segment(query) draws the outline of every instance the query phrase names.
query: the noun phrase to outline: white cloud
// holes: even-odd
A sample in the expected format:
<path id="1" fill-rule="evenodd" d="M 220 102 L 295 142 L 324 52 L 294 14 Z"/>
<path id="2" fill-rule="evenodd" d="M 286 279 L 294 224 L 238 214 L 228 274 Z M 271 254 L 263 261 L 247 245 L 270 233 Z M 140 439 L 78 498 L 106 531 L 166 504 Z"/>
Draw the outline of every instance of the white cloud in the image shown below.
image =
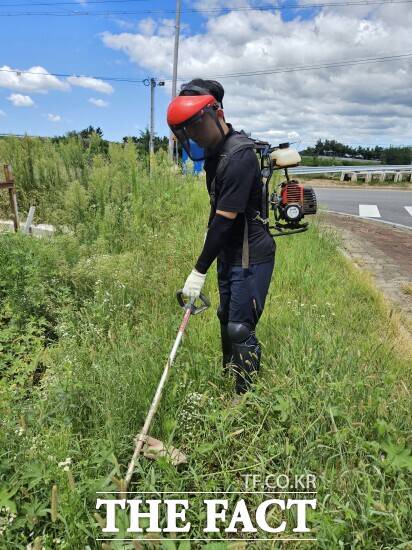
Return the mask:
<path id="1" fill-rule="evenodd" d="M 151 35 L 155 32 L 156 24 L 153 18 L 152 19 L 151 17 L 140 20 L 137 26 L 138 30 L 144 35 Z"/>
<path id="2" fill-rule="evenodd" d="M 124 20 L 117 18 L 113 18 L 113 21 L 121 28 L 125 30 L 136 30 L 138 23 L 132 21 Z"/>
<path id="3" fill-rule="evenodd" d="M 52 122 L 59 122 L 61 121 L 61 117 L 62 116 L 49 113 L 47 116 L 48 120 Z"/>
<path id="4" fill-rule="evenodd" d="M 56 90 L 65 91 L 69 89 L 68 84 L 51 75 L 46 74 L 48 71 L 44 68 L 40 66 L 34 66 L 28 69 L 27 72 L 20 72 L 19 69 L 14 69 L 6 65 L 0 67 L 0 88 L 5 88 L 23 92 L 46 93 L 50 90 Z"/>
<path id="5" fill-rule="evenodd" d="M 71 85 L 89 89 L 93 90 L 100 93 L 109 94 L 113 93 L 114 89 L 110 84 L 98 79 L 91 77 L 82 76 L 78 77 L 76 76 L 72 76 L 67 78 L 67 80 Z"/>
<path id="6" fill-rule="evenodd" d="M 164 18 L 156 20 L 151 17 L 147 17 L 138 21 L 133 21 L 118 19 L 114 19 L 114 21 L 121 29 L 129 31 L 139 31 L 142 35 L 150 36 L 157 32 L 161 36 L 174 36 L 175 28 L 175 20 L 170 18 Z M 181 21 L 180 28 L 180 35 L 190 30 L 190 24 Z"/>
<path id="7" fill-rule="evenodd" d="M 13 103 L 12 104 L 16 107 L 30 107 L 34 106 L 34 103 L 30 96 L 19 94 L 12 94 L 6 98 Z"/>
<path id="8" fill-rule="evenodd" d="M 108 102 L 101 99 L 90 98 L 88 101 L 92 104 L 96 106 L 96 107 L 103 108 L 107 107 L 109 104 Z"/>
<path id="9" fill-rule="evenodd" d="M 300 136 L 304 145 L 321 138 L 335 139 L 352 144 L 403 143 L 412 142 L 411 116 L 412 112 L 412 58 L 407 59 L 314 70 L 255 76 L 236 76 L 220 79 L 225 89 L 224 105 L 226 119 L 239 129 L 243 128 L 257 138 L 284 141 Z M 408 5 L 393 6 L 334 7 L 322 9 L 313 19 L 307 19 L 307 10 L 302 11 L 299 17 L 285 22 L 279 11 L 234 11 L 221 15 L 205 14 L 204 26 L 194 34 L 181 36 L 179 52 L 179 79 L 186 81 L 194 77 L 212 78 L 235 73 L 333 63 L 334 62 L 412 52 L 412 11 Z M 161 21 L 155 25 L 147 23 L 136 33 L 104 33 L 101 38 L 107 47 L 123 52 L 140 67 L 153 74 L 170 78 L 172 71 L 174 36 L 161 30 Z M 224 0 L 224 5 L 234 6 L 247 5 L 243 0 Z M 208 0 L 207 7 L 223 6 L 220 0 Z M 170 93 L 172 84 L 167 81 L 164 91 Z"/>

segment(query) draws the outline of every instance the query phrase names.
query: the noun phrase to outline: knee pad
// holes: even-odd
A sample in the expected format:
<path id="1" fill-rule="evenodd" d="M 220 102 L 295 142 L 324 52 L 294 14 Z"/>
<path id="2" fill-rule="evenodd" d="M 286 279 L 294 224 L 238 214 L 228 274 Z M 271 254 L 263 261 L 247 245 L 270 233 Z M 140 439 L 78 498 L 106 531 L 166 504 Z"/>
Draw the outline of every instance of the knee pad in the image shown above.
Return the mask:
<path id="1" fill-rule="evenodd" d="M 251 386 L 253 373 L 257 373 L 260 368 L 261 351 L 260 346 L 256 338 L 254 330 L 251 330 L 248 325 L 242 323 L 228 322 L 228 335 L 232 342 L 233 356 L 232 361 L 236 379 L 236 385 L 235 387 L 236 393 L 241 394 L 247 391 Z"/>
<path id="2" fill-rule="evenodd" d="M 241 323 L 229 321 L 227 328 L 228 335 L 230 339 L 233 343 L 242 343 L 246 341 L 250 337 L 252 333 L 248 325 Z"/>

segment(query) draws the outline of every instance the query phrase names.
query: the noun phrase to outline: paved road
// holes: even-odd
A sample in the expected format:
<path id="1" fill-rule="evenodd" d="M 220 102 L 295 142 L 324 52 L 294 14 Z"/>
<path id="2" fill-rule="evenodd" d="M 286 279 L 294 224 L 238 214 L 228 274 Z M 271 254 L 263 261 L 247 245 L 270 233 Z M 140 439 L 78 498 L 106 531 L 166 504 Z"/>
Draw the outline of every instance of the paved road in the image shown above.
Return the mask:
<path id="1" fill-rule="evenodd" d="M 371 218 L 405 225 L 412 228 L 412 191 L 408 190 L 358 189 L 326 188 L 314 187 L 319 206 L 329 210 L 347 213 L 366 218 Z"/>

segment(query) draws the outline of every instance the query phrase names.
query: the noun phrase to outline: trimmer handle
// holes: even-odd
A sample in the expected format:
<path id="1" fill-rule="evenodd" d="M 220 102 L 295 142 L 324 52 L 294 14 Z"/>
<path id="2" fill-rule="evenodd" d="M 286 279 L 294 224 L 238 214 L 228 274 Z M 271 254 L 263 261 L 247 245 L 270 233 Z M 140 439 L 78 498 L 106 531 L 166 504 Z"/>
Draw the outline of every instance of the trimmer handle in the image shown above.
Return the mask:
<path id="1" fill-rule="evenodd" d="M 204 294 L 200 293 L 199 298 L 203 303 L 203 305 L 198 307 L 194 305 L 196 298 L 192 298 L 187 302 L 184 301 L 183 294 L 183 289 L 176 291 L 176 296 L 179 304 L 182 308 L 186 309 L 190 307 L 191 311 L 191 314 L 198 314 L 202 312 L 207 309 L 210 305 L 210 301 Z"/>

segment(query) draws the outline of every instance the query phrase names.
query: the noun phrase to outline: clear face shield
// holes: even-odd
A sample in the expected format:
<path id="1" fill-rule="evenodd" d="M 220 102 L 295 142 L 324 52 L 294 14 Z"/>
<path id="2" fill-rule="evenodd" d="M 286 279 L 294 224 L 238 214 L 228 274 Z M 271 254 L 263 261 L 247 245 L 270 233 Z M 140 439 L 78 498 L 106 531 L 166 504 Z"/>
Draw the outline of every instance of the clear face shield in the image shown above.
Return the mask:
<path id="1" fill-rule="evenodd" d="M 171 126 L 172 131 L 187 153 L 191 160 L 196 161 L 204 160 L 209 157 L 212 156 L 224 136 L 224 133 L 216 113 L 216 108 L 211 106 L 203 108 L 200 112 L 182 124 Z M 217 128 L 220 132 L 220 137 L 216 130 Z"/>

